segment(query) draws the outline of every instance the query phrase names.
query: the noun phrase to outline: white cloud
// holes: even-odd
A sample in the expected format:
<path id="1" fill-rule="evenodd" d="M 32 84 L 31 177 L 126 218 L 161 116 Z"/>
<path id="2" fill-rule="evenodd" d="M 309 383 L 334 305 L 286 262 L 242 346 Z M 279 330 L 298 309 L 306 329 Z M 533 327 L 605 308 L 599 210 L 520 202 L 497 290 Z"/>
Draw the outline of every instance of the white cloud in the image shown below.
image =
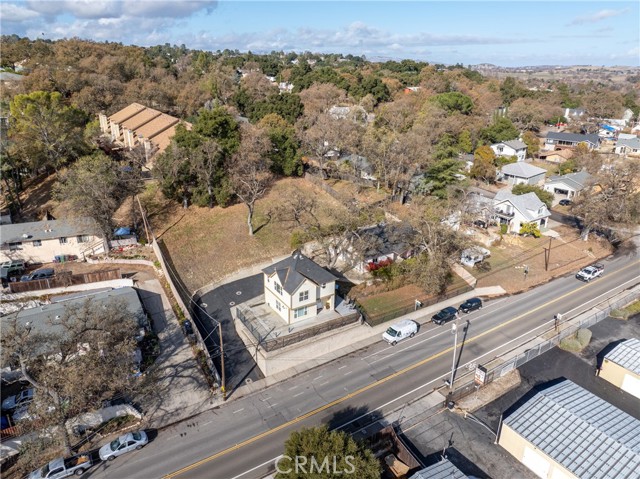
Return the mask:
<path id="1" fill-rule="evenodd" d="M 2 14 L 2 18 L 3 22 L 23 22 L 37 18 L 41 15 L 34 10 L 17 5 L 8 3 L 3 3 L 0 7 L 0 13 Z"/>
<path id="2" fill-rule="evenodd" d="M 629 9 L 617 10 L 608 10 L 604 9 L 594 13 L 585 15 L 579 16 L 573 19 L 568 25 L 580 25 L 590 23 L 596 23 L 604 20 L 609 18 L 619 16 L 629 12 Z"/>

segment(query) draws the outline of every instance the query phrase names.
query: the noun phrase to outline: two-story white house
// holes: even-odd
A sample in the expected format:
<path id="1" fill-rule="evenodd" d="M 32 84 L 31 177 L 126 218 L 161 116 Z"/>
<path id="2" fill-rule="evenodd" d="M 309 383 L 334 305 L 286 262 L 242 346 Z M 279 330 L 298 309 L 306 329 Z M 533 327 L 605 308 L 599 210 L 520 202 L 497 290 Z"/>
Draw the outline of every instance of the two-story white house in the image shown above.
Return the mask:
<path id="1" fill-rule="evenodd" d="M 519 139 L 507 141 L 497 143 L 490 145 L 496 156 L 509 157 L 515 156 L 518 162 L 522 162 L 525 161 L 527 153 L 527 145 Z"/>
<path id="2" fill-rule="evenodd" d="M 264 281 L 265 303 L 287 324 L 292 324 L 315 317 L 324 310 L 333 310 L 335 306 L 335 282 L 337 278 L 308 258 L 296 251 L 293 255 L 262 270 L 264 274 Z"/>
<path id="3" fill-rule="evenodd" d="M 504 224 L 508 225 L 507 232 L 516 234 L 520 232 L 521 226 L 526 223 L 533 223 L 537 225 L 539 229 L 546 227 L 548 219 L 551 215 L 545 203 L 540 200 L 536 194 L 532 192 L 522 195 L 515 195 L 505 189 L 499 191 L 494 198 L 494 217 L 499 224 Z"/>
<path id="4" fill-rule="evenodd" d="M 47 263 L 64 260 L 74 256 L 81 260 L 86 256 L 104 253 L 108 248 L 107 241 L 96 222 L 90 218 L 75 218 L 0 225 L 0 260 L 22 259 L 30 263 Z"/>

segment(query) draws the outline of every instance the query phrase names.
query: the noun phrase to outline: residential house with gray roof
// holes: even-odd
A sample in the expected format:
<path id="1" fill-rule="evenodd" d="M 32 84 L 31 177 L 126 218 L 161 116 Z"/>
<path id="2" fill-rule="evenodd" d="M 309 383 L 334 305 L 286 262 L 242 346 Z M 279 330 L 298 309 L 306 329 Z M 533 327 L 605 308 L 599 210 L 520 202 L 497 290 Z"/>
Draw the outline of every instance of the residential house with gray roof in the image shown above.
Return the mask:
<path id="1" fill-rule="evenodd" d="M 518 234 L 523 224 L 530 223 L 536 224 L 540 230 L 547 226 L 548 219 L 551 215 L 545 203 L 542 202 L 534 192 L 532 192 L 522 195 L 514 195 L 509 190 L 505 189 L 499 191 L 494 198 L 494 217 L 498 223 L 507 225 L 507 232 L 511 233 Z"/>
<path id="2" fill-rule="evenodd" d="M 563 380 L 544 388 L 535 389 L 504 414 L 498 434 L 498 444 L 541 478 L 624 479 L 638 478 L 640 469 L 640 421 L 569 380 Z"/>
<path id="3" fill-rule="evenodd" d="M 548 132 L 545 139 L 543 150 L 553 150 L 559 147 L 576 147 L 582 143 L 586 144 L 590 150 L 597 149 L 600 144 L 600 137 L 596 134 L 580 134 L 560 132 Z"/>
<path id="4" fill-rule="evenodd" d="M 511 140 L 497 143 L 490 145 L 496 156 L 509 157 L 516 157 L 518 162 L 522 162 L 525 161 L 527 153 L 527 145 L 519 139 L 514 139 L 516 140 Z"/>
<path id="5" fill-rule="evenodd" d="M 408 479 L 467 479 L 470 477 L 463 473 L 451 462 L 445 458 L 439 462 L 416 472 Z"/>
<path id="6" fill-rule="evenodd" d="M 108 248 L 107 240 L 97 223 L 91 218 L 82 217 L 22 223 L 4 224 L 0 226 L 0 261 L 6 261 L 16 259 L 21 259 L 30 263 L 50 263 L 63 258 L 71 259 L 75 257 L 83 260 L 86 256 L 104 253 Z"/>
<path id="7" fill-rule="evenodd" d="M 614 152 L 619 155 L 640 156 L 640 138 L 636 137 L 631 138 L 620 138 L 617 140 Z"/>
<path id="8" fill-rule="evenodd" d="M 290 324 L 314 318 L 324 310 L 333 310 L 335 306 L 335 282 L 338 278 L 301 253 L 297 251 L 289 257 L 262 270 L 264 277 L 265 302 L 285 323 Z"/>
<path id="9" fill-rule="evenodd" d="M 534 166 L 524 162 L 517 162 L 504 165 L 501 169 L 499 175 L 499 179 L 506 182 L 511 186 L 519 184 L 540 185 L 543 183 L 546 173 L 545 169 Z"/>
<path id="10" fill-rule="evenodd" d="M 554 205 L 563 199 L 575 199 L 585 187 L 592 176 L 584 170 L 579 172 L 571 173 L 565 175 L 553 176 L 547 180 L 543 187 L 545 190 L 554 194 Z"/>

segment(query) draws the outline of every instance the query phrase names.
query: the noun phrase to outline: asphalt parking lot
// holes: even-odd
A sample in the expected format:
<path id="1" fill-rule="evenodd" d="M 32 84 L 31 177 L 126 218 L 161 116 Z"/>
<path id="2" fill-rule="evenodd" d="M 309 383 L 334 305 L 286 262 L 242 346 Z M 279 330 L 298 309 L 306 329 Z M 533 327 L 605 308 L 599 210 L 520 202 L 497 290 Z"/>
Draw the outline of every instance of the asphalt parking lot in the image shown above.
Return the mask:
<path id="1" fill-rule="evenodd" d="M 263 283 L 263 273 L 254 275 L 222 285 L 203 295 L 198 302 L 207 312 L 214 319 L 221 322 L 223 335 L 225 358 L 225 368 L 227 388 L 231 396 L 233 390 L 247 381 L 254 381 L 264 378 L 253 358 L 236 332 L 230 310 L 235 305 L 247 301 L 260 295 L 264 292 Z M 215 323 L 206 314 L 199 314 L 196 323 L 213 357 L 217 367 L 220 368 L 219 341 Z"/>
<path id="2" fill-rule="evenodd" d="M 408 439 L 424 464 L 428 466 L 439 461 L 443 453 L 465 474 L 483 478 L 488 477 L 496 479 L 534 479 L 538 477 L 494 442 L 501 414 L 518 401 L 535 386 L 560 378 L 567 378 L 636 418 L 640 419 L 640 410 L 637 399 L 595 375 L 596 363 L 614 342 L 640 336 L 640 314 L 634 318 L 624 321 L 607 318 L 591 328 L 593 335 L 591 342 L 581 353 L 572 353 L 555 348 L 527 363 L 518 369 L 521 377 L 520 385 L 473 413 L 483 424 L 475 422 L 449 410 L 445 410 L 403 431 L 404 436 Z"/>

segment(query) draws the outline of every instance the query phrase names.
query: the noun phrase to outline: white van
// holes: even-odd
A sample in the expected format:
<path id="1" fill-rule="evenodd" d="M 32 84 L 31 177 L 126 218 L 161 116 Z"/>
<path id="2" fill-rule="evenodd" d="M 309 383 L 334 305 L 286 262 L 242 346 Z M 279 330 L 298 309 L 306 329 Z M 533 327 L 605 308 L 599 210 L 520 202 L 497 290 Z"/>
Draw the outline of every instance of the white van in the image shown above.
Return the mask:
<path id="1" fill-rule="evenodd" d="M 382 336 L 383 339 L 392 345 L 395 345 L 399 341 L 408 337 L 413 337 L 416 333 L 418 329 L 417 323 L 411 320 L 404 320 L 394 324 L 385 331 Z"/>

